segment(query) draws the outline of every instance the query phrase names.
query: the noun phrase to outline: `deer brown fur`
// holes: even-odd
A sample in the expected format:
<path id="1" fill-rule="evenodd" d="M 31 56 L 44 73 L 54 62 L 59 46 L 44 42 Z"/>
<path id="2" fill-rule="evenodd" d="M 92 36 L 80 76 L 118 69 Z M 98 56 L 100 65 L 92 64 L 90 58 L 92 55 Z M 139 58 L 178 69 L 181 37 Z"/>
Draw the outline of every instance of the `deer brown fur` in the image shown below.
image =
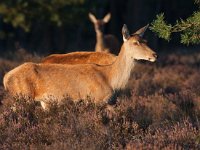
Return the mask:
<path id="1" fill-rule="evenodd" d="M 83 64 L 88 63 L 88 64 L 92 63 L 102 65 L 107 65 L 112 63 L 116 60 L 116 56 L 112 54 L 104 52 L 71 52 L 73 53 L 61 54 L 53 54 L 44 58 L 42 61 L 42 63 L 49 63 L 66 64 Z"/>
<path id="2" fill-rule="evenodd" d="M 119 42 L 115 36 L 111 34 L 104 35 L 104 27 L 106 23 L 108 23 L 111 17 L 111 14 L 109 13 L 102 19 L 96 19 L 96 17 L 91 13 L 89 13 L 89 17 L 91 21 L 94 25 L 95 30 L 96 34 L 96 40 L 95 51 L 98 52 L 103 52 L 101 51 L 112 53 L 118 55 L 120 49 L 119 44 Z"/>
<path id="3" fill-rule="evenodd" d="M 142 35 L 146 29 L 146 27 L 139 30 L 140 32 L 131 36 L 129 35 L 127 27 L 124 25 L 122 30 L 124 42 L 122 46 L 119 54 L 113 64 L 107 65 L 85 64 L 70 65 L 54 64 L 45 64 L 27 63 L 23 64 L 12 70 L 5 75 L 3 80 L 5 89 L 13 96 L 18 95 L 24 95 L 41 102 L 42 106 L 44 109 L 48 108 L 48 103 L 52 101 L 52 97 L 60 103 L 66 95 L 75 100 L 81 99 L 85 100 L 88 96 L 93 99 L 95 103 L 107 102 L 111 97 L 115 91 L 120 89 L 124 89 L 127 83 L 130 76 L 131 71 L 134 67 L 135 63 L 134 62 L 141 59 L 150 61 L 154 62 L 157 56 L 156 56 L 155 52 L 150 49 L 142 38 Z"/>

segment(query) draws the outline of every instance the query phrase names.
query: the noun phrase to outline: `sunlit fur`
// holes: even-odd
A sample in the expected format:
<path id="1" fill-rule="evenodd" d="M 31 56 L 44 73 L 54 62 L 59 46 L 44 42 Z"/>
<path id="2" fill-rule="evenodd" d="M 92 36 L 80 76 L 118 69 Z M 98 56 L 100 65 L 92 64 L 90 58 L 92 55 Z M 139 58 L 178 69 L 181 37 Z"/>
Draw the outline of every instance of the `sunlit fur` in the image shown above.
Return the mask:
<path id="1" fill-rule="evenodd" d="M 61 54 L 53 54 L 44 58 L 42 61 L 42 63 L 50 63 L 67 64 L 83 64 L 87 63 L 90 64 L 90 63 L 102 65 L 106 65 L 111 64 L 116 60 L 116 56 L 112 54 L 104 52 L 71 52 L 73 53 Z"/>
<path id="2" fill-rule="evenodd" d="M 38 101 L 41 101 L 44 109 L 48 107 L 47 103 L 52 101 L 52 97 L 59 102 L 66 96 L 70 97 L 74 100 L 82 99 L 86 99 L 88 96 L 93 99 L 95 103 L 107 102 L 107 101 L 112 95 L 115 91 L 120 89 L 124 89 L 130 77 L 130 74 L 135 65 L 134 61 L 142 59 L 152 61 L 152 62 L 156 60 L 156 56 L 154 51 L 153 51 L 144 43 L 142 38 L 137 35 L 133 35 L 126 39 L 121 48 L 119 55 L 113 63 L 109 65 L 85 64 L 70 65 L 54 64 L 45 64 L 27 63 L 23 64 L 12 70 L 5 75 L 3 83 L 6 90 L 13 96 L 18 95 L 25 95 Z"/>

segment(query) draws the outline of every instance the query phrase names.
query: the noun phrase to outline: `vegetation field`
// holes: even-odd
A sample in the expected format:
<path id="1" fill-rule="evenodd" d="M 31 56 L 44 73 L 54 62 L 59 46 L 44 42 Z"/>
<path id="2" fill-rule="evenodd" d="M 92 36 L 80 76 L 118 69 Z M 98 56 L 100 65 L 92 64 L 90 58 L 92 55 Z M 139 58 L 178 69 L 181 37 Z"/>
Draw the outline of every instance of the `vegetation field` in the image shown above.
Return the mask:
<path id="1" fill-rule="evenodd" d="M 2 84 L 2 80 L 5 73 L 16 66 L 27 61 L 40 61 L 40 57 L 30 54 L 23 50 L 20 50 L 15 53 L 9 53 L 1 57 L 0 62 L 0 77 L 1 81 L 0 88 L 0 149 L 80 149 L 171 149 L 200 149 L 200 79 L 200 52 L 196 51 L 193 52 L 189 49 L 166 54 L 164 53 L 159 54 L 159 58 L 156 63 L 144 62 L 138 61 L 136 66 L 132 74 L 126 91 L 121 91 L 118 95 L 116 104 L 113 106 L 114 110 L 109 116 L 106 110 L 105 106 L 96 105 L 89 100 L 86 102 L 82 101 L 75 103 L 67 97 L 64 105 L 58 106 L 53 103 L 50 112 L 44 112 L 38 103 L 31 100 L 25 100 L 16 98 L 12 98 L 5 92 Z"/>

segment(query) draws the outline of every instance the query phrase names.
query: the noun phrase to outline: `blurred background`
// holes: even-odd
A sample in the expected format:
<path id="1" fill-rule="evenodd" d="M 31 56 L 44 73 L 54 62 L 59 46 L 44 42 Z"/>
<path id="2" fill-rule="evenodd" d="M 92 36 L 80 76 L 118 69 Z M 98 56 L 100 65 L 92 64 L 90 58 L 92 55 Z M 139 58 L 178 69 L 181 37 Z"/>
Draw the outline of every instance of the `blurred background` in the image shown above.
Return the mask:
<path id="1" fill-rule="evenodd" d="M 88 17 L 88 13 L 91 12 L 98 18 L 102 18 L 110 11 L 112 16 L 110 21 L 105 28 L 105 33 L 110 33 L 115 35 L 122 43 L 121 29 L 123 24 L 126 23 L 130 31 L 133 32 L 147 24 L 152 22 L 155 19 L 156 15 L 162 12 L 165 14 L 166 20 L 171 23 L 175 23 L 177 19 L 181 18 L 184 19 L 191 15 L 195 11 L 199 9 L 192 0 L 116 0 L 42 0 L 36 0 L 32 1 L 22 0 L 2 0 L 0 3 L 0 50 L 2 54 L 8 51 L 12 51 L 16 50 L 16 45 L 19 45 L 31 52 L 35 52 L 38 54 L 46 55 L 52 53 L 62 53 L 74 51 L 94 50 L 95 42 L 96 38 L 94 28 Z M 172 41 L 168 42 L 158 38 L 154 33 L 149 30 L 146 33 L 145 37 L 149 42 L 149 46 L 159 51 L 172 47 L 182 47 L 183 45 L 179 44 L 179 37 L 176 38 L 176 33 Z"/>

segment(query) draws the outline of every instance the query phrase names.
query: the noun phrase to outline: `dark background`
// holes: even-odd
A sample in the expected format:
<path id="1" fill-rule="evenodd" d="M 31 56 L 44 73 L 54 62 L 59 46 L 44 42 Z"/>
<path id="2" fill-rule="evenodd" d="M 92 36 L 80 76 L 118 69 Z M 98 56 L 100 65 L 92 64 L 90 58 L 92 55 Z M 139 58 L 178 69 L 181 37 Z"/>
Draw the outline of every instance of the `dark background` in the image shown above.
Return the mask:
<path id="1" fill-rule="evenodd" d="M 165 14 L 167 22 L 174 24 L 177 19 L 185 19 L 191 15 L 194 11 L 198 9 L 193 0 L 123 0 L 83 0 L 82 4 L 70 4 L 63 7 L 59 11 L 60 16 L 63 23 L 60 27 L 48 20 L 48 14 L 39 14 L 38 18 L 33 18 L 31 23 L 32 25 L 29 32 L 25 32 L 21 27 L 15 27 L 10 23 L 5 23 L 4 19 L 5 15 L 0 15 L 0 31 L 5 34 L 0 40 L 0 51 L 3 53 L 9 50 L 14 52 L 16 43 L 31 52 L 35 52 L 39 54 L 61 53 L 75 51 L 93 50 L 95 43 L 95 34 L 93 24 L 89 20 L 88 15 L 89 11 L 96 15 L 97 18 L 101 18 L 109 12 L 111 12 L 112 16 L 111 20 L 106 26 L 105 33 L 111 33 L 117 36 L 117 37 L 122 43 L 121 30 L 122 26 L 125 22 L 129 28 L 130 32 L 133 32 L 147 24 L 152 22 L 155 19 L 156 15 L 162 12 Z M 150 46 L 158 51 L 160 51 L 169 47 L 181 47 L 185 45 L 179 44 L 179 36 L 176 34 L 172 41 L 168 42 L 158 38 L 155 34 L 148 30 L 145 37 L 149 42 Z M 28 10 L 33 12 L 37 11 L 35 6 L 31 5 L 32 10 Z M 41 19 L 43 15 L 45 16 L 44 19 Z M 9 6 L 13 6 L 11 2 Z"/>

